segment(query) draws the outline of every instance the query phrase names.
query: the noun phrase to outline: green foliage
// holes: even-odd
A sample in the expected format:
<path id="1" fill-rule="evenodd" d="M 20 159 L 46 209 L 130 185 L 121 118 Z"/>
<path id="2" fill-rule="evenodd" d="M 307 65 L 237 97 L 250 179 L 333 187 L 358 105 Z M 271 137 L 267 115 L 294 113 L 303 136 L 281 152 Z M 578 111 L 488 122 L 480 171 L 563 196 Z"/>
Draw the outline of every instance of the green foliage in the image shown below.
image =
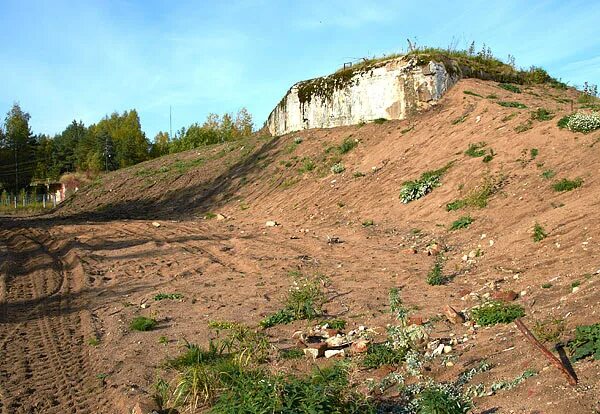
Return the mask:
<path id="1" fill-rule="evenodd" d="M 495 155 L 492 149 L 490 152 L 490 154 L 485 155 L 482 160 L 484 163 L 488 163 L 492 161 Z"/>
<path id="2" fill-rule="evenodd" d="M 550 169 L 546 169 L 548 170 L 543 171 L 541 175 L 544 179 L 549 179 L 553 178 L 556 174 L 556 172 Z"/>
<path id="3" fill-rule="evenodd" d="M 374 225 L 374 221 L 371 219 L 367 219 L 363 221 L 362 224 L 363 227 L 370 227 Z"/>
<path id="4" fill-rule="evenodd" d="M 512 84 L 505 83 L 501 83 L 497 86 L 508 91 L 515 93 L 521 93 L 521 89 L 517 86 Z"/>
<path id="5" fill-rule="evenodd" d="M 464 90 L 463 92 L 464 94 L 478 97 L 483 98 L 483 96 L 472 91 L 468 90 Z"/>
<path id="6" fill-rule="evenodd" d="M 287 360 L 298 359 L 304 357 L 304 353 L 302 349 L 296 348 L 289 348 L 287 349 L 280 349 L 279 351 L 279 355 L 281 359 Z"/>
<path id="7" fill-rule="evenodd" d="M 443 274 L 443 264 L 442 259 L 438 258 L 435 263 L 433 267 L 428 274 L 427 279 L 427 284 L 433 286 L 442 285 L 447 282 L 447 278 Z"/>
<path id="8" fill-rule="evenodd" d="M 468 228 L 470 225 L 474 220 L 475 219 L 472 219 L 470 215 L 466 215 L 468 216 L 463 216 L 456 220 L 452 223 L 449 229 L 452 231 L 462 229 Z"/>
<path id="9" fill-rule="evenodd" d="M 383 365 L 397 365 L 403 362 L 406 354 L 406 349 L 394 349 L 387 343 L 373 344 L 369 344 L 366 354 L 360 364 L 366 368 L 377 368 Z"/>
<path id="10" fill-rule="evenodd" d="M 299 168 L 299 172 L 302 173 L 306 173 L 312 171 L 316 168 L 316 165 L 312 159 L 308 157 L 304 157 L 301 161 L 301 167 Z"/>
<path id="11" fill-rule="evenodd" d="M 459 199 L 447 204 L 446 205 L 446 210 L 449 211 L 453 211 L 458 210 L 466 206 L 467 205 L 465 200 L 461 199 Z"/>
<path id="12" fill-rule="evenodd" d="M 0 187 L 12 190 L 16 194 L 20 190 L 27 187 L 33 178 L 34 166 L 30 161 L 35 160 L 36 146 L 37 145 L 36 138 L 32 133 L 29 125 L 30 115 L 22 110 L 18 103 L 14 103 L 12 107 L 6 115 L 4 123 L 4 129 L 0 124 Z M 21 166 L 18 174 L 16 174 L 18 164 Z"/>
<path id="13" fill-rule="evenodd" d="M 477 308 L 473 308 L 471 311 L 471 316 L 476 323 L 481 326 L 491 326 L 500 323 L 509 323 L 525 315 L 524 309 L 520 306 L 516 304 L 509 304 L 498 301 L 490 301 Z"/>
<path id="14" fill-rule="evenodd" d="M 88 339 L 88 345 L 94 347 L 99 345 L 100 343 L 99 339 L 95 336 Z"/>
<path id="15" fill-rule="evenodd" d="M 179 293 L 158 293 L 158 294 L 154 296 L 154 301 L 158 301 L 166 299 L 173 300 L 178 300 L 183 298 L 183 295 Z"/>
<path id="16" fill-rule="evenodd" d="M 544 108 L 539 108 L 535 111 L 531 112 L 531 119 L 534 120 L 542 121 L 546 121 L 550 120 L 554 118 L 554 114 L 548 110 Z"/>
<path id="17" fill-rule="evenodd" d="M 433 385 L 427 388 L 420 393 L 418 397 L 419 401 L 418 404 L 419 408 L 416 414 L 465 414 L 471 409 L 470 404 L 465 403 L 461 397 L 451 393 L 447 390 L 441 387 Z"/>
<path id="18" fill-rule="evenodd" d="M 452 125 L 456 125 L 463 122 L 467 119 L 468 115 L 469 114 L 465 114 L 455 119 L 451 122 Z"/>
<path id="19" fill-rule="evenodd" d="M 592 356 L 596 360 L 600 360 L 600 323 L 589 325 L 577 326 L 574 340 L 569 343 L 569 347 L 571 351 L 573 359 L 576 361 Z"/>
<path id="20" fill-rule="evenodd" d="M 440 181 L 441 178 L 453 164 L 452 161 L 445 166 L 437 170 L 428 171 L 422 174 L 418 180 L 408 181 L 403 184 L 400 193 L 400 198 L 403 203 L 407 203 L 423 197 L 441 184 Z"/>
<path id="21" fill-rule="evenodd" d="M 141 331 L 149 331 L 156 327 L 157 323 L 155 319 L 154 319 L 141 316 L 134 318 L 130 325 L 130 330 Z"/>
<path id="22" fill-rule="evenodd" d="M 522 123 L 515 127 L 515 132 L 520 133 L 522 133 L 527 131 L 533 128 L 531 121 L 525 121 L 527 122 Z"/>
<path id="23" fill-rule="evenodd" d="M 534 242 L 538 242 L 546 238 L 547 236 L 542 226 L 538 223 L 536 223 L 533 230 L 533 236 L 532 234 L 533 240 Z"/>
<path id="24" fill-rule="evenodd" d="M 353 149 L 358 145 L 358 141 L 349 137 L 344 139 L 342 143 L 338 146 L 338 152 L 343 155 L 349 152 Z"/>
<path id="25" fill-rule="evenodd" d="M 286 324 L 296 320 L 302 320 L 306 319 L 310 320 L 315 319 L 322 315 L 322 308 L 327 300 L 327 298 L 322 286 L 323 281 L 320 277 L 312 278 L 297 275 L 293 285 L 288 291 L 287 295 L 284 301 L 284 308 L 262 320 L 259 324 L 264 328 L 268 328 L 280 324 Z"/>
<path id="26" fill-rule="evenodd" d="M 600 129 L 600 113 L 596 112 L 588 113 L 577 112 L 577 113 L 571 115 L 568 120 L 566 125 L 568 129 L 574 132 L 579 132 L 588 133 Z"/>
<path id="27" fill-rule="evenodd" d="M 342 330 L 346 327 L 347 323 L 345 320 L 341 319 L 330 319 L 332 320 L 327 320 L 323 321 L 323 324 L 327 323 L 326 324 L 330 327 L 328 328 Z"/>
<path id="28" fill-rule="evenodd" d="M 537 148 L 534 148 L 530 149 L 530 156 L 531 160 L 534 160 L 539 154 L 539 150 Z"/>
<path id="29" fill-rule="evenodd" d="M 565 328 L 565 324 L 564 319 L 549 319 L 545 320 L 536 320 L 532 328 L 532 331 L 537 339 L 543 342 L 557 342 L 560 338 L 563 333 Z"/>
<path id="30" fill-rule="evenodd" d="M 571 288 L 574 288 L 580 286 L 581 282 L 577 280 L 577 281 L 572 282 L 571 284 Z"/>
<path id="31" fill-rule="evenodd" d="M 500 106 L 512 108 L 524 109 L 528 107 L 527 106 L 521 103 L 513 101 L 500 101 L 498 102 L 497 102 Z"/>
<path id="32" fill-rule="evenodd" d="M 547 289 L 552 287 L 553 285 L 550 283 L 545 283 L 541 285 L 542 288 Z"/>
<path id="33" fill-rule="evenodd" d="M 387 119 L 383 118 L 378 118 L 374 120 L 373 119 L 373 123 L 381 125 L 382 124 L 388 121 Z"/>
<path id="34" fill-rule="evenodd" d="M 346 170 L 345 169 L 343 163 L 339 162 L 334 164 L 333 164 L 330 169 L 331 172 L 335 174 L 339 174 Z"/>
<path id="35" fill-rule="evenodd" d="M 580 187 L 583 183 L 583 179 L 579 178 L 572 180 L 564 178 L 563 179 L 555 183 L 554 183 L 552 187 L 554 191 L 558 192 L 562 192 L 571 191 L 575 189 Z"/>
<path id="36" fill-rule="evenodd" d="M 465 152 L 465 155 L 467 155 L 471 157 L 482 157 L 485 155 L 486 151 L 487 150 L 483 149 L 487 144 L 484 142 L 480 142 L 476 143 L 471 143 L 468 148 Z"/>
<path id="37" fill-rule="evenodd" d="M 557 121 L 557 126 L 561 129 L 567 128 L 569 121 L 572 115 L 566 115 L 559 119 L 558 123 Z"/>
<path id="38" fill-rule="evenodd" d="M 490 94 L 485 97 L 488 99 L 498 99 L 498 96 L 495 94 Z"/>

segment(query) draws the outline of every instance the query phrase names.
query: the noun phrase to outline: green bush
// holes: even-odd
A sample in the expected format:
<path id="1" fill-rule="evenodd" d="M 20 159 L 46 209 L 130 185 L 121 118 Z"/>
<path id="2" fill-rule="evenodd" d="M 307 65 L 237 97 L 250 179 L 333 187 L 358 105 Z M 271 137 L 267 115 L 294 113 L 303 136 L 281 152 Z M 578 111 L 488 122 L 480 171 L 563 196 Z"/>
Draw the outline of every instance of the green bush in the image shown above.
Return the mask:
<path id="1" fill-rule="evenodd" d="M 549 179 L 553 178 L 556 174 L 555 171 L 551 170 L 552 169 L 548 169 L 544 171 L 543 171 L 541 175 L 544 179 Z"/>
<path id="2" fill-rule="evenodd" d="M 427 279 L 427 284 L 433 286 L 442 285 L 446 283 L 447 279 L 443 274 L 443 264 L 440 258 L 435 262 L 434 266 L 428 274 Z"/>
<path id="3" fill-rule="evenodd" d="M 544 108 L 538 108 L 537 110 L 531 113 L 531 119 L 541 121 L 546 121 L 550 120 L 554 118 L 554 114 L 551 113 L 551 112 Z"/>
<path id="4" fill-rule="evenodd" d="M 525 315 L 524 310 L 521 306 L 514 304 L 509 304 L 497 301 L 490 301 L 477 308 L 471 309 L 471 317 L 479 326 L 489 326 L 501 323 L 509 323 Z"/>
<path id="5" fill-rule="evenodd" d="M 391 347 L 389 343 L 374 344 L 370 344 L 364 357 L 361 363 L 365 368 L 377 368 L 384 365 L 397 365 L 403 362 L 406 354 L 406 349 L 395 349 Z"/>
<path id="6" fill-rule="evenodd" d="M 336 163 L 330 168 L 331 172 L 335 174 L 339 174 L 346 170 L 343 164 L 344 163 L 339 162 L 337 163 Z"/>
<path id="7" fill-rule="evenodd" d="M 520 88 L 515 85 L 511 84 L 503 83 L 501 83 L 497 86 L 503 89 L 507 90 L 514 93 L 521 93 L 521 92 Z"/>
<path id="8" fill-rule="evenodd" d="M 575 361 L 592 356 L 596 360 L 600 360 L 600 323 L 595 323 L 597 324 L 582 326 L 577 326 L 575 334 L 575 339 L 568 344 L 571 351 L 573 358 Z"/>
<path id="9" fill-rule="evenodd" d="M 471 405 L 462 398 L 462 395 L 455 393 L 451 393 L 450 390 L 440 386 L 432 385 L 421 392 L 418 397 L 418 409 L 417 414 L 465 414 L 470 411 Z"/>
<path id="10" fill-rule="evenodd" d="M 598 129 L 600 129 L 600 113 L 579 113 L 579 112 L 570 116 L 570 117 L 567 123 L 567 128 L 574 132 L 579 132 L 588 133 Z"/>
<path id="11" fill-rule="evenodd" d="M 498 102 L 497 102 L 500 106 L 512 108 L 524 109 L 528 107 L 527 106 L 521 103 L 513 101 L 500 101 Z"/>
<path id="12" fill-rule="evenodd" d="M 355 140 L 348 137 L 340 144 L 338 148 L 338 152 L 341 154 L 345 154 L 349 152 L 353 149 L 358 145 L 358 141 Z"/>
<path id="13" fill-rule="evenodd" d="M 403 203 L 408 203 L 424 196 L 440 185 L 440 179 L 452 165 L 452 161 L 445 166 L 437 170 L 424 172 L 419 179 L 405 182 L 402 187 L 400 193 L 400 198 Z"/>
<path id="14" fill-rule="evenodd" d="M 464 94 L 478 97 L 483 98 L 483 96 L 472 91 L 468 90 L 464 90 L 463 92 Z"/>
<path id="15" fill-rule="evenodd" d="M 536 223 L 533 230 L 533 240 L 534 242 L 538 242 L 546 238 L 547 236 L 543 228 L 540 224 Z"/>
<path id="16" fill-rule="evenodd" d="M 156 327 L 157 323 L 157 321 L 151 318 L 143 317 L 144 316 L 141 316 L 134 318 L 132 322 L 130 324 L 130 328 L 131 330 L 140 331 L 149 331 Z"/>
<path id="17" fill-rule="evenodd" d="M 567 128 L 569 121 L 572 115 L 567 115 L 559 119 L 558 123 L 557 121 L 557 126 L 561 129 Z"/>
<path id="18" fill-rule="evenodd" d="M 485 155 L 486 151 L 487 150 L 483 149 L 486 145 L 486 143 L 484 142 L 480 142 L 476 143 L 471 143 L 468 148 L 464 153 L 469 156 L 472 157 L 482 157 Z"/>
<path id="19" fill-rule="evenodd" d="M 579 178 L 574 179 L 576 180 L 571 180 L 564 178 L 563 179 L 555 183 L 554 183 L 552 187 L 554 191 L 559 192 L 571 191 L 579 187 L 583 184 L 583 179 Z"/>
<path id="20" fill-rule="evenodd" d="M 450 229 L 451 231 L 468 228 L 471 223 L 475 220 L 470 217 L 470 215 L 466 215 L 468 216 L 463 216 L 458 219 L 451 224 Z"/>
<path id="21" fill-rule="evenodd" d="M 183 298 L 183 295 L 179 293 L 158 293 L 158 294 L 154 296 L 154 300 L 157 301 L 168 299 L 171 300 L 178 300 Z"/>
<path id="22" fill-rule="evenodd" d="M 388 121 L 387 119 L 383 118 L 378 118 L 374 120 L 373 119 L 373 123 L 378 124 L 382 124 Z"/>

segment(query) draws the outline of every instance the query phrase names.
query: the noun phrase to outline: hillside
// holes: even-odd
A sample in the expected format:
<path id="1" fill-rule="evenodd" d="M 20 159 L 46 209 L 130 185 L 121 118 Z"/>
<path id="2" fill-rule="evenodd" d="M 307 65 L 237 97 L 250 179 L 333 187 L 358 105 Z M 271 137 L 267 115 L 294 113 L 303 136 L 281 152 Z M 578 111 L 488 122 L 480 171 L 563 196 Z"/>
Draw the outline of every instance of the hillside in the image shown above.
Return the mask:
<path id="1" fill-rule="evenodd" d="M 396 287 L 413 320 L 428 322 L 430 339 L 453 344 L 448 354 L 426 363 L 426 376 L 450 382 L 485 359 L 493 368 L 476 375 L 470 384 L 508 382 L 533 369 L 535 376 L 491 395 L 474 397 L 475 413 L 588 413 L 600 409 L 599 361 L 589 358 L 573 364 L 580 385 L 573 387 L 523 336 L 512 323 L 483 327 L 449 323 L 443 315 L 446 304 L 465 312 L 500 292 L 514 291 L 525 313 L 523 322 L 536 333 L 553 331 L 545 345 L 550 349 L 573 338 L 576 327 L 600 322 L 598 301 L 600 284 L 600 220 L 596 219 L 600 203 L 600 133 L 578 134 L 556 126 L 559 119 L 577 109 L 577 92 L 544 86 L 521 86 L 518 94 L 490 81 L 463 78 L 433 108 L 402 121 L 384 121 L 340 128 L 307 130 L 276 137 L 256 137 L 167 156 L 107 174 L 62 204 L 51 216 L 1 221 L 4 259 L 24 269 L 6 268 L 1 300 L 19 300 L 21 308 L 5 308 L 3 322 L 39 299 L 61 292 L 68 302 L 53 303 L 57 310 L 71 307 L 77 328 L 66 334 L 80 343 L 77 357 L 88 362 L 74 375 L 103 397 L 79 412 L 108 412 L 106 400 L 120 402 L 123 411 L 137 401 L 149 401 L 158 372 L 169 380 L 175 375 L 161 364 L 179 354 L 186 340 L 206 347 L 211 336 L 208 321 L 234 321 L 254 326 L 278 309 L 293 281 L 288 272 L 327 276 L 325 315 L 346 320 L 349 330 L 364 326 L 375 330 L 375 341 L 385 339 L 385 326 L 395 322 L 388 305 L 389 290 Z M 34 399 L 47 412 L 54 412 L 51 397 L 40 392 L 32 397 L 9 393 L 29 371 L 18 367 L 0 369 L 0 394 L 15 395 L 0 405 L 4 412 L 17 412 L 19 406 Z M 404 204 L 399 197 L 404 183 L 446 166 L 437 187 L 419 199 Z M 31 292 L 6 289 L 6 280 L 38 271 L 43 259 L 53 264 L 48 281 Z M 315 323 L 299 321 L 266 329 L 270 343 L 280 349 L 295 346 L 294 332 Z M 266 368 L 284 373 L 308 372 L 315 363 L 310 359 L 269 359 Z M 394 369 L 386 364 L 378 369 L 355 369 L 350 380 L 366 393 L 365 379 L 384 379 Z M 127 326 L 138 315 L 156 318 L 160 328 L 147 332 L 132 332 Z M 0 331 L 0 349 L 17 360 L 23 357 L 17 343 L 10 345 L 8 332 Z M 438 287 L 426 282 L 437 261 L 445 279 Z M 582 184 L 571 191 L 554 191 L 553 186 L 564 178 Z M 67 395 L 59 404 L 80 403 L 84 396 L 67 392 L 68 380 L 61 389 Z M 15 253 L 18 248 L 41 253 L 44 258 L 32 263 L 30 256 Z M 178 300 L 153 300 L 156 293 L 180 293 Z M 378 398 L 393 400 L 399 394 L 391 388 Z M 64 286 L 68 274 L 75 275 L 71 286 Z M 80 345 L 96 337 L 96 346 Z M 316 364 L 326 366 L 331 360 L 317 359 Z M 509 108 L 500 104 L 506 102 L 522 103 Z M 67 351 L 54 344 L 57 356 Z M 553 114 L 548 121 L 540 107 Z M 101 382 L 88 379 L 101 374 Z M 64 323 L 55 328 L 68 332 Z"/>

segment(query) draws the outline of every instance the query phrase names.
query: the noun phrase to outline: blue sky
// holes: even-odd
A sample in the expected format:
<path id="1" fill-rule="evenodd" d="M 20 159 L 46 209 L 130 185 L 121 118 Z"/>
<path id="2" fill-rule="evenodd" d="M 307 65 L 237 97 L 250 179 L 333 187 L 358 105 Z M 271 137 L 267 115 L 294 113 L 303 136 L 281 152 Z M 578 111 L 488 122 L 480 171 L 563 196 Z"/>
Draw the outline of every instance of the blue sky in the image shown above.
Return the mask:
<path id="1" fill-rule="evenodd" d="M 569 84 L 600 83 L 600 40 L 599 31 L 600 1 L 459 1 L 449 2 L 337 0 L 268 1 L 264 0 L 198 1 L 59 1 L 0 0 L 0 113 L 5 114 L 15 100 L 30 114 L 34 133 L 59 133 L 74 119 L 81 120 L 87 125 L 96 122 L 108 113 L 136 108 L 140 115 L 143 129 L 151 140 L 158 131 L 169 129 L 169 105 L 173 107 L 173 130 L 204 120 L 209 112 L 233 112 L 245 105 L 260 127 L 271 110 L 291 85 L 297 81 L 329 73 L 351 60 L 404 51 L 407 38 L 415 39 L 419 45 L 446 47 L 455 41 L 463 49 L 474 39 L 479 47 L 485 42 L 499 58 L 514 54 L 518 66 L 539 65 Z"/>

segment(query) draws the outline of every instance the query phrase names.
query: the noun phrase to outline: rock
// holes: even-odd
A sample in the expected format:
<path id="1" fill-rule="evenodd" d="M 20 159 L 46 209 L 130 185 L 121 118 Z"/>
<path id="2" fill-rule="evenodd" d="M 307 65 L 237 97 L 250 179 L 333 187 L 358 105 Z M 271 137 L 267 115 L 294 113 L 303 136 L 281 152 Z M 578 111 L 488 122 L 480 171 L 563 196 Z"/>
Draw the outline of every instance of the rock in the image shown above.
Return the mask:
<path id="1" fill-rule="evenodd" d="M 152 221 L 152 226 L 154 226 L 156 228 L 160 227 L 162 225 L 158 222 L 154 221 L 153 223 Z"/>
<path id="2" fill-rule="evenodd" d="M 468 258 L 472 258 L 470 259 L 477 257 L 477 251 L 473 250 L 471 250 L 468 254 Z"/>
<path id="3" fill-rule="evenodd" d="M 226 218 L 227 217 L 222 214 L 217 214 L 216 216 L 216 220 L 225 220 Z"/>
<path id="4" fill-rule="evenodd" d="M 447 367 L 451 367 L 455 365 L 454 364 L 452 361 L 447 361 L 446 364 Z"/>
<path id="5" fill-rule="evenodd" d="M 443 353 L 445 346 L 445 345 L 440 343 L 437 348 L 433 351 L 432 350 L 432 355 L 441 355 Z"/>
<path id="6" fill-rule="evenodd" d="M 316 349 L 310 348 L 307 348 L 303 349 L 305 356 L 310 356 L 314 359 L 317 359 L 319 356 L 319 351 Z"/>
<path id="7" fill-rule="evenodd" d="M 348 345 L 349 343 L 348 339 L 344 336 L 339 335 L 332 337 L 326 339 L 325 343 L 330 347 L 339 347 Z"/>
<path id="8" fill-rule="evenodd" d="M 316 351 L 315 356 L 316 354 L 315 358 L 321 357 L 323 356 L 325 351 L 328 347 L 327 343 L 325 342 L 314 342 L 310 343 L 305 344 L 308 348 Z M 306 349 L 305 352 L 306 354 Z"/>
<path id="9" fill-rule="evenodd" d="M 497 291 L 493 293 L 492 297 L 493 299 L 505 302 L 510 302 L 516 300 L 519 295 L 515 292 L 511 290 L 507 291 Z"/>
<path id="10" fill-rule="evenodd" d="M 409 248 L 407 249 L 403 249 L 402 248 L 401 253 L 408 254 L 416 254 L 417 252 L 417 250 L 413 248 Z"/>
<path id="11" fill-rule="evenodd" d="M 362 353 L 367 352 L 370 341 L 369 341 L 365 339 L 359 339 L 351 344 L 350 350 L 352 354 L 358 353 Z"/>
<path id="12" fill-rule="evenodd" d="M 465 318 L 452 307 L 450 305 L 446 305 L 444 309 L 444 313 L 445 315 L 451 323 L 456 324 L 461 324 L 465 322 Z"/>
<path id="13" fill-rule="evenodd" d="M 423 325 L 423 316 L 413 315 L 408 317 L 407 323 L 409 326 L 412 325 Z"/>
<path id="14" fill-rule="evenodd" d="M 148 398 L 143 398 L 142 400 L 138 401 L 130 411 L 131 414 L 158 414 L 160 409 L 157 405 L 152 399 Z"/>
<path id="15" fill-rule="evenodd" d="M 446 354 L 451 352 L 453 348 L 449 345 L 445 345 L 443 348 L 443 353 Z"/>
<path id="16" fill-rule="evenodd" d="M 149 307 L 149 304 L 145 303 L 144 303 L 139 306 L 143 309 L 145 309 Z"/>
<path id="17" fill-rule="evenodd" d="M 329 338 L 334 337 L 341 333 L 338 329 L 337 329 L 328 328 L 324 330 L 324 332 L 326 336 L 326 338 Z"/>
<path id="18" fill-rule="evenodd" d="M 572 293 L 575 293 L 579 291 L 580 289 L 580 287 L 578 286 L 576 286 L 572 288 Z"/>
<path id="19" fill-rule="evenodd" d="M 265 226 L 268 227 L 273 227 L 278 226 L 278 223 L 276 221 L 270 220 L 268 221 L 266 221 Z"/>
<path id="20" fill-rule="evenodd" d="M 342 348 L 341 350 L 327 350 L 324 352 L 325 358 L 329 358 L 337 356 L 345 356 L 345 352 Z"/>

